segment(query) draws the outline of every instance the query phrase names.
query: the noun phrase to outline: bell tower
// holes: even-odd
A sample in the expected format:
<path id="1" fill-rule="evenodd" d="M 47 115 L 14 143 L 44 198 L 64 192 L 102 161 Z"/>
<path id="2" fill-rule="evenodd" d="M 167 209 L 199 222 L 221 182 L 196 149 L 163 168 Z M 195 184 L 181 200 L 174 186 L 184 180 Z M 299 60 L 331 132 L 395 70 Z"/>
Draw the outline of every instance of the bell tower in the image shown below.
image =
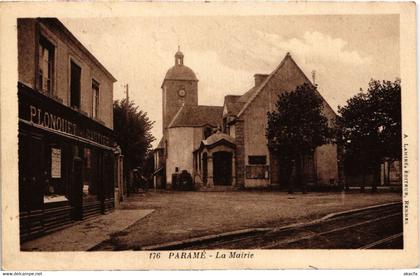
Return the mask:
<path id="1" fill-rule="evenodd" d="M 168 126 L 180 108 L 185 105 L 188 106 L 198 106 L 198 94 L 197 87 L 198 80 L 194 72 L 188 67 L 184 65 L 184 55 L 180 50 L 178 45 L 178 50 L 175 54 L 175 65 L 168 70 L 166 74 L 161 87 L 162 89 L 162 106 L 163 130 L 164 136 Z"/>

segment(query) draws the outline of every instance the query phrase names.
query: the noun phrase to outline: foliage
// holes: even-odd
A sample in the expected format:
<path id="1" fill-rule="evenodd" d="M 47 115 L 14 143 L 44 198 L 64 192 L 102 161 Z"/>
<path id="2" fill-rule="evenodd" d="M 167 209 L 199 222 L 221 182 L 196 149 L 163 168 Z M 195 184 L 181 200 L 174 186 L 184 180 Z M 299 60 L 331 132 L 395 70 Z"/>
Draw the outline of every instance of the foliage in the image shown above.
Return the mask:
<path id="1" fill-rule="evenodd" d="M 291 174 L 293 160 L 298 164 L 302 164 L 301 160 L 305 155 L 312 154 L 315 148 L 331 141 L 333 131 L 328 124 L 328 119 L 322 114 L 323 105 L 323 101 L 316 90 L 316 87 L 308 84 L 299 86 L 293 91 L 280 94 L 276 105 L 276 109 L 272 112 L 268 112 L 268 123 L 266 131 L 266 136 L 268 140 L 270 150 L 278 157 L 286 168 L 286 175 Z M 300 181 L 302 168 L 300 165 L 296 167 L 299 181 Z M 289 181 L 287 176 L 286 181 Z"/>
<path id="2" fill-rule="evenodd" d="M 151 133 L 151 130 L 154 123 L 148 118 L 147 113 L 142 111 L 135 105 L 133 101 L 130 101 L 128 105 L 126 99 L 122 100 L 116 100 L 113 105 L 114 115 L 114 131 L 116 136 L 116 140 L 121 149 L 124 156 L 124 169 L 127 174 L 128 170 L 139 167 L 140 169 L 140 173 L 144 173 L 142 168 L 145 166 L 146 160 L 150 153 L 152 148 L 151 144 L 155 139 Z"/>
<path id="3" fill-rule="evenodd" d="M 355 170 L 361 171 L 364 175 L 369 172 L 375 174 L 374 186 L 379 181 L 380 165 L 386 158 L 390 160 L 401 160 L 401 94 L 400 79 L 393 82 L 389 81 L 370 80 L 368 88 L 366 92 L 362 91 L 348 100 L 346 106 L 337 108 L 340 116 L 338 121 L 345 150 L 345 164 L 352 167 Z"/>

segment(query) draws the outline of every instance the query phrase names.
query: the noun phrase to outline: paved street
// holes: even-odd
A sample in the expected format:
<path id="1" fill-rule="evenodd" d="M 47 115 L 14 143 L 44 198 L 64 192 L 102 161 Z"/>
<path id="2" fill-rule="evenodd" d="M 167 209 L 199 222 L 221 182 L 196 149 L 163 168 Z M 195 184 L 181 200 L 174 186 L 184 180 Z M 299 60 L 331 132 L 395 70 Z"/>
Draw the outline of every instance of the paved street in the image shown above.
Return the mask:
<path id="1" fill-rule="evenodd" d="M 153 212 L 153 210 L 117 210 L 109 214 L 81 221 L 72 226 L 39 238 L 37 239 L 26 242 L 21 245 L 21 250 L 26 251 L 86 251 L 97 244 L 110 238 L 110 236 L 126 228 L 142 218 Z"/>
<path id="2" fill-rule="evenodd" d="M 21 250 L 53 251 L 120 250 L 136 250 L 144 246 L 181 240 L 208 235 L 257 227 L 274 227 L 281 226 L 296 222 L 306 222 L 323 216 L 327 214 L 368 206 L 397 201 L 402 198 L 399 193 L 384 192 L 373 195 L 369 193 L 362 194 L 357 192 L 347 194 L 341 193 L 314 193 L 289 195 L 283 192 L 263 192 L 253 191 L 231 192 L 165 192 L 153 192 L 132 195 L 124 201 L 120 208 L 109 214 L 80 222 L 73 226 L 23 244 Z"/>
<path id="3" fill-rule="evenodd" d="M 401 200 L 401 195 L 397 193 L 384 192 L 373 195 L 369 193 L 362 194 L 357 192 L 347 194 L 341 193 L 314 193 L 289 195 L 283 192 L 265 192 L 248 191 L 244 192 L 153 192 L 146 194 L 136 194 L 125 201 L 122 208 L 134 210 L 155 209 L 153 213 L 138 221 L 122 231 L 112 234 L 111 238 L 94 247 L 93 250 L 136 250 L 143 246 L 179 240 L 237 230 L 256 227 L 272 227 L 285 225 L 296 222 L 303 222 L 319 218 L 330 213 Z"/>

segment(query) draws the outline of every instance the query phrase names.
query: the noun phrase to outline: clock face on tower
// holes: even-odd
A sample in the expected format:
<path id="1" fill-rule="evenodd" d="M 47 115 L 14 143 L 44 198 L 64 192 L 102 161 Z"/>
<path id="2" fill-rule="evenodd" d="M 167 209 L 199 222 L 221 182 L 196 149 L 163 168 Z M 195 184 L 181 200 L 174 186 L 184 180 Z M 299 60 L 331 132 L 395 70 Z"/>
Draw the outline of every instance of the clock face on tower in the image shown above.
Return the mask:
<path id="1" fill-rule="evenodd" d="M 181 89 L 178 91 L 178 95 L 181 97 L 185 97 L 186 93 L 187 92 L 183 89 Z"/>

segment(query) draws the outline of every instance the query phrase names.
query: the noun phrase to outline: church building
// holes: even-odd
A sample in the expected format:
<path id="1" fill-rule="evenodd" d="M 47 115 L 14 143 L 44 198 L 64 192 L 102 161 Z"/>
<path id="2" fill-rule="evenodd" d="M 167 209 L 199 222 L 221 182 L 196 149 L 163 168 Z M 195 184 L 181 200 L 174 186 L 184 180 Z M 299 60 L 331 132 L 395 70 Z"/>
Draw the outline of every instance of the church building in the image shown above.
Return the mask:
<path id="1" fill-rule="evenodd" d="M 254 74 L 255 85 L 241 95 L 226 95 L 223 106 L 210 106 L 198 105 L 198 80 L 194 72 L 184 64 L 184 54 L 178 50 L 175 56 L 175 65 L 167 71 L 162 86 L 163 136 L 154 152 L 155 165 L 154 182 L 155 188 L 172 189 L 173 175 L 185 170 L 191 174 L 195 188 L 199 190 L 210 190 L 252 188 L 266 188 L 270 187 L 285 188 L 282 169 L 275 157 L 268 149 L 266 136 L 267 112 L 274 110 L 279 94 L 292 90 L 305 83 L 312 84 L 288 53 L 271 74 Z M 320 186 L 336 186 L 340 183 L 337 156 L 337 147 L 334 143 L 317 147 L 312 156 L 307 156 L 304 161 L 304 172 L 307 185 Z M 323 112 L 332 126 L 337 115 L 323 98 Z"/>

